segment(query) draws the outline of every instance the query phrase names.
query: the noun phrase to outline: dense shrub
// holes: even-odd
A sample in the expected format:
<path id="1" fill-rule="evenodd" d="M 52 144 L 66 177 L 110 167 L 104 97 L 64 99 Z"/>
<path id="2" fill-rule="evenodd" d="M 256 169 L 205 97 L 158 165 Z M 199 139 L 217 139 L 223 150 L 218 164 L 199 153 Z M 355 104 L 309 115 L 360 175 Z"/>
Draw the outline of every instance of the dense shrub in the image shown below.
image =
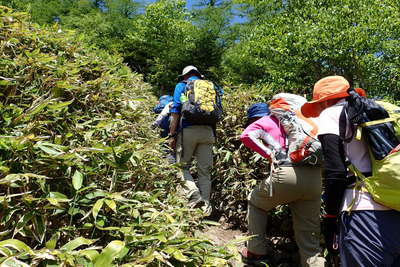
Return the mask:
<path id="1" fill-rule="evenodd" d="M 202 227 L 197 211 L 187 210 L 175 193 L 176 183 L 175 170 L 164 161 L 159 148 L 160 142 L 156 133 L 148 127 L 152 117 L 150 110 L 156 99 L 150 93 L 150 86 L 144 83 L 139 75 L 132 73 L 120 58 L 89 47 L 74 32 L 61 32 L 56 29 L 44 29 L 28 22 L 26 15 L 1 6 L 0 18 L 0 83 L 2 89 L 0 95 L 0 228 L 0 262 L 5 265 L 24 266 L 57 264 L 64 266 L 109 266 L 114 262 L 125 266 L 160 265 L 178 266 L 225 265 L 230 254 L 206 241 L 196 237 L 193 231 Z"/>

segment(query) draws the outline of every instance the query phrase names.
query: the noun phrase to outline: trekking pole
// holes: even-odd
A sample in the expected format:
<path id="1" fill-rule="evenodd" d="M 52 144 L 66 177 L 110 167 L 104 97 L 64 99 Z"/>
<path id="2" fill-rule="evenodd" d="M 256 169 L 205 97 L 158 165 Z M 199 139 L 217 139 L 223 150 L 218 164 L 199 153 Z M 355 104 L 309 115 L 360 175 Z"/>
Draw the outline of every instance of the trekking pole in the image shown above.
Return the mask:
<path id="1" fill-rule="evenodd" d="M 340 259 L 338 255 L 332 255 L 332 263 L 334 267 L 340 267 Z M 338 234 L 335 234 L 334 236 L 333 249 L 337 250 L 339 249 L 338 238 L 339 238 Z"/>
<path id="2" fill-rule="evenodd" d="M 267 183 L 269 190 L 269 197 L 272 197 L 273 195 L 273 182 L 272 184 L 273 175 L 275 172 L 276 166 L 274 165 L 278 163 L 275 156 L 275 151 L 272 151 L 271 156 L 270 173 L 268 180 L 268 185 Z"/>
<path id="3" fill-rule="evenodd" d="M 334 267 L 340 267 L 340 260 L 338 255 L 334 255 L 333 258 L 333 263 Z"/>
<path id="4" fill-rule="evenodd" d="M 340 259 L 338 255 L 335 255 L 331 253 L 329 253 L 328 256 L 328 266 L 335 267 L 340 267 Z"/>

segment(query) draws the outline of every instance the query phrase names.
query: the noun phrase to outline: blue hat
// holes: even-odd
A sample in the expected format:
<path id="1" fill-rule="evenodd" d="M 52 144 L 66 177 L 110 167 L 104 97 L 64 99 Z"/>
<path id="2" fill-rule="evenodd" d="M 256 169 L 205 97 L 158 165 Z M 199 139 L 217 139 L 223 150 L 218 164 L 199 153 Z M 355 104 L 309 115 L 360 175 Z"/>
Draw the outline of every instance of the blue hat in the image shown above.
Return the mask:
<path id="1" fill-rule="evenodd" d="M 248 119 L 256 117 L 262 117 L 270 114 L 270 112 L 267 104 L 265 103 L 255 103 L 248 108 L 247 113 L 247 117 Z"/>

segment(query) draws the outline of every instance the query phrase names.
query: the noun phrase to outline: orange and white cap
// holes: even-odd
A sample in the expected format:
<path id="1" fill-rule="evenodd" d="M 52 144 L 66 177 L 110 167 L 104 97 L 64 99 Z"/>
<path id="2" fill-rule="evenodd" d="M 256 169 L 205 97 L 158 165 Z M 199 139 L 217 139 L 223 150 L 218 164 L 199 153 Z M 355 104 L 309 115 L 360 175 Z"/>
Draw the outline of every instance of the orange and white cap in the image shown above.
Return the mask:
<path id="1" fill-rule="evenodd" d="M 322 111 L 320 107 L 319 103 L 332 99 L 343 98 L 349 96 L 348 91 L 350 85 L 348 81 L 344 77 L 340 76 L 328 76 L 317 81 L 314 86 L 313 92 L 313 96 L 312 100 L 304 104 L 301 108 L 302 114 L 306 117 L 318 117 Z M 356 88 L 357 93 L 363 96 L 366 95 L 364 90 L 360 88 Z"/>

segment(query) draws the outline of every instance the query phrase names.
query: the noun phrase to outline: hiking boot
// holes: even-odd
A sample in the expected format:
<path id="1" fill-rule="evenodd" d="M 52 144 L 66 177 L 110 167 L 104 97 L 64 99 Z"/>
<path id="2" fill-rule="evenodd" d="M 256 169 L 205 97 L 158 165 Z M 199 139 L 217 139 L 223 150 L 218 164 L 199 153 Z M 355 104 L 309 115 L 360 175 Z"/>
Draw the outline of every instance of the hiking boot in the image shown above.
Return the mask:
<path id="1" fill-rule="evenodd" d="M 246 248 L 244 248 L 240 254 L 241 254 L 242 260 L 243 263 L 247 265 L 244 266 L 249 266 L 260 267 L 271 266 L 271 262 L 270 257 L 269 257 L 266 255 L 258 255 L 251 252 Z"/>
<path id="2" fill-rule="evenodd" d="M 201 208 L 205 203 L 201 196 L 199 191 L 194 191 L 189 197 L 188 201 L 188 205 L 189 207 L 194 209 L 195 208 Z"/>
<path id="3" fill-rule="evenodd" d="M 211 215 L 212 211 L 212 207 L 210 202 L 205 200 L 203 200 L 204 204 L 201 208 L 203 212 L 205 217 L 207 217 Z"/>

